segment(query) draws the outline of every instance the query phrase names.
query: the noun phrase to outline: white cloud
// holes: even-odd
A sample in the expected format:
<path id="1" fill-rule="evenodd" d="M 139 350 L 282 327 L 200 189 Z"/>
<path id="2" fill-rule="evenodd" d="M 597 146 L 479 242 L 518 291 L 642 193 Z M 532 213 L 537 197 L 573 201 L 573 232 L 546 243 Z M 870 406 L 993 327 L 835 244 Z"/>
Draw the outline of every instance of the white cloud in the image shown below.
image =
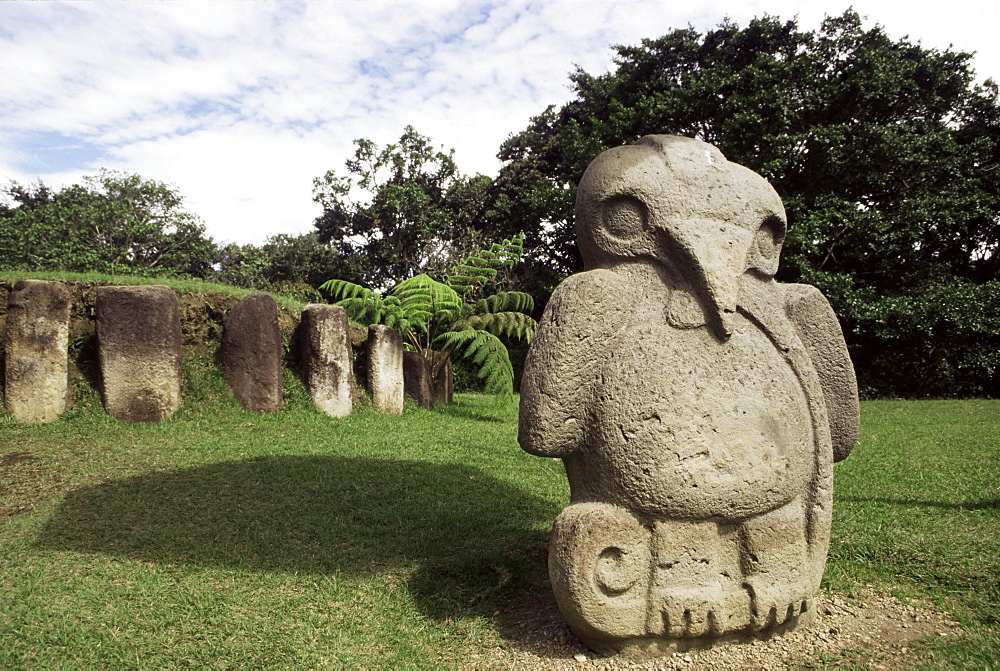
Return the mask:
<path id="1" fill-rule="evenodd" d="M 186 205 L 211 225 L 209 233 L 218 239 L 260 243 L 270 234 L 303 232 L 319 212 L 311 201 L 312 178 L 319 175 L 330 166 L 330 160 L 323 150 L 327 138 L 300 137 L 290 131 L 275 133 L 245 125 L 225 132 L 210 130 L 198 131 L 182 136 L 133 143 L 114 152 L 110 167 L 134 170 L 137 165 L 156 166 L 143 174 L 177 186 L 186 199 Z"/>
<path id="2" fill-rule="evenodd" d="M 103 167 L 129 170 L 176 185 L 216 239 L 259 242 L 270 234 L 308 231 L 318 210 L 311 200 L 311 179 L 330 168 L 341 169 L 355 138 L 368 137 L 382 145 L 395 140 L 408 123 L 440 145 L 454 148 L 461 171 L 495 173 L 498 146 L 549 104 L 561 104 L 570 98 L 567 75 L 577 64 L 595 75 L 611 67 L 611 43 L 633 44 L 689 24 L 704 31 L 728 16 L 741 25 L 764 12 L 790 19 L 798 14 L 803 29 L 817 28 L 824 13 L 839 15 L 850 4 L 898 38 L 906 34 L 930 47 L 982 51 L 975 63 L 981 78 L 1000 75 L 997 41 L 999 5 L 993 0 L 953 0 L 945 12 L 938 6 L 900 8 L 888 0 L 854 0 L 821 9 L 803 0 L 754 0 L 740 4 L 709 2 L 680 7 L 657 0 L 627 0 L 611 3 L 571 0 L 491 2 L 487 0 L 378 0 L 363 2 L 0 3 L 0 61 L 6 65 L 0 88 L 0 177 L 29 181 L 39 176 L 53 187 L 72 182 Z M 53 134 L 78 139 L 89 151 L 77 151 L 61 164 L 31 142 Z"/>

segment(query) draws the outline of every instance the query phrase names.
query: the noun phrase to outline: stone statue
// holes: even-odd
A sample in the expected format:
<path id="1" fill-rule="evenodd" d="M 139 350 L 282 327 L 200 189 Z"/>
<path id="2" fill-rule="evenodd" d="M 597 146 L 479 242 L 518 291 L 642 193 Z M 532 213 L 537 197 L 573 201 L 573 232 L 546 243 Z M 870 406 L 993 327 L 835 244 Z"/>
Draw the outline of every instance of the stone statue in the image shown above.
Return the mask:
<path id="1" fill-rule="evenodd" d="M 220 350 L 220 362 L 230 389 L 237 401 L 247 410 L 258 413 L 274 413 L 283 406 L 282 362 L 284 354 L 283 341 L 278 319 L 278 308 L 273 296 L 264 292 L 256 292 L 240 299 L 232 308 L 225 320 Z"/>
<path id="2" fill-rule="evenodd" d="M 811 619 L 828 548 L 832 506 L 832 463 L 846 457 L 856 442 L 859 420 L 856 381 L 837 318 L 815 287 L 774 282 L 786 226 L 783 204 L 766 179 L 728 160 L 712 145 L 682 137 L 646 136 L 633 145 L 604 151 L 591 163 L 580 183 L 576 206 L 577 239 L 587 270 L 565 279 L 550 299 L 527 359 L 521 391 L 519 442 L 528 453 L 564 459 L 572 500 L 555 521 L 549 551 L 549 572 L 558 604 L 577 636 L 601 653 L 659 654 L 781 632 Z"/>
<path id="3" fill-rule="evenodd" d="M 179 409 L 182 399 L 182 353 L 183 337 L 178 298 L 174 290 L 164 285 L 141 285 L 137 286 L 101 286 L 96 289 L 96 326 L 103 401 L 107 413 L 119 419 L 134 422 L 153 422 L 168 419 Z"/>
<path id="4" fill-rule="evenodd" d="M 4 404 L 18 422 L 55 422 L 66 408 L 68 384 L 68 342 L 72 300 L 69 292 L 61 283 L 38 280 L 22 280 L 16 283 L 10 295 L 6 317 L 5 372 Z"/>

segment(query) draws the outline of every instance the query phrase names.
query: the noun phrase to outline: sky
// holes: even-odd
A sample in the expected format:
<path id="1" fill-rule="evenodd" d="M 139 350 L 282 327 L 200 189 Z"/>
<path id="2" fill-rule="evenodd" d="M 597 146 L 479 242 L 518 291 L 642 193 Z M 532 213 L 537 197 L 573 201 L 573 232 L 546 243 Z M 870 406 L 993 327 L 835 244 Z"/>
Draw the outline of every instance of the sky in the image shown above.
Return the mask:
<path id="1" fill-rule="evenodd" d="M 978 52 L 972 62 L 977 82 L 1000 77 L 1000 3 L 996 0 L 951 0 L 947 3 L 915 3 L 904 0 L 761 0 L 682 2 L 675 0 L 333 0 L 313 2 L 235 0 L 150 2 L 34 2 L 0 0 L 0 184 L 42 182 L 58 190 L 106 169 L 131 172 L 175 187 L 185 199 L 184 209 L 199 216 L 215 241 L 260 244 L 270 235 L 307 233 L 321 210 L 312 200 L 312 180 L 331 169 L 343 174 L 357 138 L 369 138 L 381 146 L 398 139 L 407 124 L 454 154 L 461 173 L 497 175 L 499 145 L 551 104 L 560 105 L 573 98 L 567 75 L 578 66 L 595 75 L 613 69 L 611 44 L 634 44 L 689 25 L 703 33 L 728 18 L 743 27 L 755 16 L 798 17 L 800 30 L 816 30 L 825 15 L 838 16 L 851 5 L 865 19 L 865 27 L 881 24 L 892 39 L 908 38 L 928 48 Z"/>

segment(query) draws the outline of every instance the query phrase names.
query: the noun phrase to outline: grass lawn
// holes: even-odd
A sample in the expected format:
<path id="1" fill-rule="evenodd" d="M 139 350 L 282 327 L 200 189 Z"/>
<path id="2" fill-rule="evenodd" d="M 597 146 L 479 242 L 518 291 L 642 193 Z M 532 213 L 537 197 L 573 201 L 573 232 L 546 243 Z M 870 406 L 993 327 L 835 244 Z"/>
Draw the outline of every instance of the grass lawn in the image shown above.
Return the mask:
<path id="1" fill-rule="evenodd" d="M 834 522 L 825 585 L 833 591 L 849 592 L 866 583 L 906 600 L 920 600 L 954 616 L 968 634 L 959 642 L 937 639 L 927 651 L 931 666 L 1000 669 L 1000 400 L 943 400 L 939 401 L 872 401 L 862 403 L 862 440 L 850 457 L 836 466 Z"/>
<path id="2" fill-rule="evenodd" d="M 367 408 L 337 421 L 315 412 L 298 380 L 286 379 L 287 408 L 271 417 L 248 414 L 227 395 L 221 375 L 212 367 L 187 364 L 184 407 L 169 421 L 151 425 L 127 425 L 104 415 L 92 390 L 79 391 L 75 409 L 52 425 L 24 426 L 0 415 L 0 668 L 165 667 L 457 667 L 496 646 L 507 646 L 508 616 L 529 596 L 548 590 L 543 547 L 552 521 L 569 499 L 560 462 L 527 455 L 516 444 L 516 406 L 477 395 L 460 395 L 452 406 L 433 413 L 410 405 L 402 417 L 385 417 Z M 866 402 L 861 446 L 837 468 L 836 508 L 826 589 L 847 593 L 868 586 L 950 612 L 969 633 L 960 640 L 932 640 L 922 651 L 930 666 L 989 667 L 1000 654 L 1000 401 Z"/>

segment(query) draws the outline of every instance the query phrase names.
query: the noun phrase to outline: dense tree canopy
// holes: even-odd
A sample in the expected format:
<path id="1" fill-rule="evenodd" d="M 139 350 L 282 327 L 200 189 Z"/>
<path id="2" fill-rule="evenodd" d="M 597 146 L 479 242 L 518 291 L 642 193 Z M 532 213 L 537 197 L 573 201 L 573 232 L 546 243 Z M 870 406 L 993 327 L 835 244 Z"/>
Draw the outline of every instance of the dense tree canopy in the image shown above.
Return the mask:
<path id="1" fill-rule="evenodd" d="M 315 223 L 321 243 L 331 242 L 361 272 L 361 284 L 384 288 L 420 273 L 440 274 L 480 242 L 481 213 L 485 200 L 485 191 L 491 180 L 481 175 L 470 177 L 459 173 L 451 151 L 436 149 L 429 140 L 408 125 L 398 141 L 381 149 L 369 139 L 355 140 L 355 156 L 346 161 L 346 175 L 331 170 L 314 180 L 314 200 L 324 208 Z"/>
<path id="2" fill-rule="evenodd" d="M 182 208 L 183 200 L 176 190 L 164 184 L 133 174 L 104 171 L 99 175 L 84 178 L 84 182 L 54 192 L 42 183 L 28 187 L 12 182 L 5 191 L 6 203 L 0 206 L 0 266 L 9 269 L 145 274 L 182 274 L 204 278 L 211 273 L 215 246 L 199 219 Z"/>
<path id="3" fill-rule="evenodd" d="M 565 273 L 581 269 L 572 232 L 575 187 L 590 160 L 601 151 L 655 132 L 686 135 L 716 144 L 729 159 L 768 177 L 784 201 L 790 225 L 779 280 L 813 283 L 827 293 L 841 317 L 864 389 L 876 394 L 996 394 L 1000 323 L 1000 223 L 1000 108 L 995 87 L 974 85 L 968 54 L 927 49 L 906 40 L 891 41 L 881 27 L 865 29 L 858 14 L 852 11 L 825 20 L 818 31 L 801 31 L 795 22 L 761 17 L 743 28 L 728 22 L 705 34 L 683 28 L 635 46 L 617 46 L 616 70 L 596 77 L 580 70 L 570 75 L 577 97 L 561 108 L 549 108 L 503 145 L 499 155 L 506 163 L 492 188 L 492 208 L 508 225 L 528 232 L 528 243 L 546 251 L 540 261 Z"/>

